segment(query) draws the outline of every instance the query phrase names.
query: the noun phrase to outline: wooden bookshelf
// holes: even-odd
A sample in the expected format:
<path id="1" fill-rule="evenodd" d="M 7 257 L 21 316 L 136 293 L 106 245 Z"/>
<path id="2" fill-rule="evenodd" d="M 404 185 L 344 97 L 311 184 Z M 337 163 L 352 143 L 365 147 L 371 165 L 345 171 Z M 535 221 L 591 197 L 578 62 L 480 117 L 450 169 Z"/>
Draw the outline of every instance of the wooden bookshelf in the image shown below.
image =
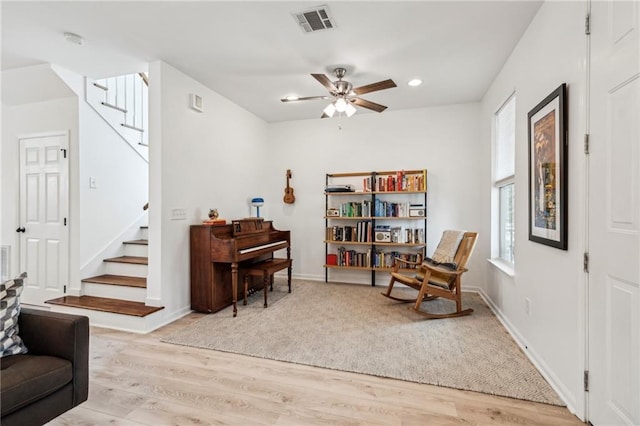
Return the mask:
<path id="1" fill-rule="evenodd" d="M 329 281 L 329 271 L 369 271 L 371 275 L 371 285 L 375 286 L 376 272 L 390 273 L 394 257 L 399 256 L 415 261 L 421 261 L 426 254 L 427 222 L 427 170 L 410 170 L 333 173 L 326 174 L 325 187 L 325 257 L 325 282 Z M 329 255 L 335 256 L 337 264 L 329 264 Z"/>

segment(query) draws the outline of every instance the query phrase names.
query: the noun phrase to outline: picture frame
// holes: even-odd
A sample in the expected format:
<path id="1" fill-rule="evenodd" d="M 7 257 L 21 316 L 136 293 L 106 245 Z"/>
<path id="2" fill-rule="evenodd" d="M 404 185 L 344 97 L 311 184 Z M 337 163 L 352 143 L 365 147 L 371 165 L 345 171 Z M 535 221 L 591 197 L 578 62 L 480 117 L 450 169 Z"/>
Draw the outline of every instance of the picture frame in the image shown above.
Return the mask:
<path id="1" fill-rule="evenodd" d="M 529 176 L 529 240 L 563 250 L 568 250 L 568 201 L 567 196 L 568 160 L 567 153 L 568 149 L 566 105 L 566 84 L 563 83 L 551 93 L 528 113 Z"/>

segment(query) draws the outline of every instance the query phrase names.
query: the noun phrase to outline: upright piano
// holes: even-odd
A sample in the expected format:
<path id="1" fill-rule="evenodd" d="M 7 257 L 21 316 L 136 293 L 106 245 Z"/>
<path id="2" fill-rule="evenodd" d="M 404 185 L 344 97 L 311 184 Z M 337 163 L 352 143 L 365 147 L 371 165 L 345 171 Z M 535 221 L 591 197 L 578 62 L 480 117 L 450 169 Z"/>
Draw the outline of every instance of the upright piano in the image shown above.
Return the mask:
<path id="1" fill-rule="evenodd" d="M 239 273 L 242 268 L 269 258 L 278 250 L 286 249 L 286 257 L 290 260 L 290 231 L 275 230 L 271 221 L 265 221 L 261 218 L 248 218 L 250 219 L 233 220 L 231 224 L 219 225 L 191 225 L 190 233 L 191 310 L 208 313 L 215 312 L 233 304 L 235 316 Z"/>

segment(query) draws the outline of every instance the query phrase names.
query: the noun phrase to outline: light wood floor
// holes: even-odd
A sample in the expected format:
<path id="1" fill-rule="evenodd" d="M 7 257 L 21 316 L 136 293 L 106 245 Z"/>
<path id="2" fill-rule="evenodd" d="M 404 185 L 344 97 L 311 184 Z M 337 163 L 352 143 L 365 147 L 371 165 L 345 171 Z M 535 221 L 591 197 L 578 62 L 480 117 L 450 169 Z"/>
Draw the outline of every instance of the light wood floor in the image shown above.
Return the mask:
<path id="1" fill-rule="evenodd" d="M 448 425 L 452 424 L 501 425 L 577 425 L 582 423 L 565 408 L 464 391 L 255 358 L 221 352 L 179 346 L 160 342 L 162 336 L 199 319 L 203 315 L 194 313 L 147 336 L 97 328 L 91 328 L 90 377 L 89 400 L 55 420 L 50 425 L 223 425 Z"/>

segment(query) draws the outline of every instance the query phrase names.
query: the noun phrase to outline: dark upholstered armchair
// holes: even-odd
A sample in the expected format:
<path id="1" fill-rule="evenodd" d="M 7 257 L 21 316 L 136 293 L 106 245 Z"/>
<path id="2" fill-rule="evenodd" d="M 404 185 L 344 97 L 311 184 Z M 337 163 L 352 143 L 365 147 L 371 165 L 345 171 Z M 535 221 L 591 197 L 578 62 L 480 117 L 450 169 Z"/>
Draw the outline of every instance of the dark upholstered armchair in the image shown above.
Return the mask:
<path id="1" fill-rule="evenodd" d="M 0 387 L 1 421 L 2 426 L 22 425 L 41 425 L 83 402 L 88 398 L 89 321 L 87 317 L 22 308 L 19 318 L 19 334 L 28 350 L 27 354 L 6 356 L 0 359 Z"/>

